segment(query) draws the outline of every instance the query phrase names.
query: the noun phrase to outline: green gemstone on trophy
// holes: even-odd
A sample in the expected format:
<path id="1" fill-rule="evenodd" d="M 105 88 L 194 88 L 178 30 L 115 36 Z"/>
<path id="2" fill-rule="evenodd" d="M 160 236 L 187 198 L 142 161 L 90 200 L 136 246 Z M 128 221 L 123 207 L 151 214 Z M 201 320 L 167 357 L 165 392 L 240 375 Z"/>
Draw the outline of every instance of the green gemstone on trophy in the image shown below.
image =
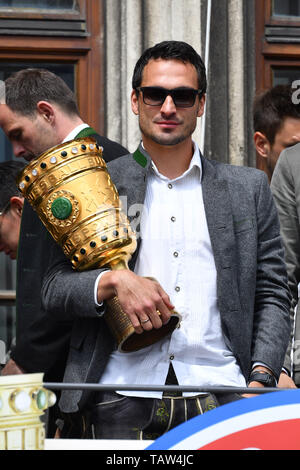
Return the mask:
<path id="1" fill-rule="evenodd" d="M 47 401 L 46 393 L 42 390 L 41 390 L 37 393 L 36 400 L 37 406 L 40 410 L 45 408 L 47 403 L 46 401 Z"/>
<path id="2" fill-rule="evenodd" d="M 70 215 L 72 211 L 72 204 L 68 198 L 64 197 L 60 197 L 56 199 L 52 203 L 51 207 L 51 211 L 54 217 L 60 220 L 62 220 L 67 219 Z"/>

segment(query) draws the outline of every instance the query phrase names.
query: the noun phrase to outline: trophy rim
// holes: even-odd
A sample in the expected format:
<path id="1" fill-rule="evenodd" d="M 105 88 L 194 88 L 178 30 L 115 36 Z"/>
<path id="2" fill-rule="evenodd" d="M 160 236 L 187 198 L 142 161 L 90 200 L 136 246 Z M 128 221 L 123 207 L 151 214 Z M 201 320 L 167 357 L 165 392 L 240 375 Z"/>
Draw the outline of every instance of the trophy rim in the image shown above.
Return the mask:
<path id="1" fill-rule="evenodd" d="M 50 156 L 53 152 L 58 153 L 65 148 L 82 142 L 86 142 L 90 143 L 97 144 L 97 142 L 95 138 L 88 136 L 89 137 L 84 137 L 72 139 L 52 147 L 47 150 L 37 157 L 32 159 L 18 174 L 16 180 L 17 185 L 19 185 L 21 181 L 28 172 L 34 167 L 38 164 L 42 162 Z"/>

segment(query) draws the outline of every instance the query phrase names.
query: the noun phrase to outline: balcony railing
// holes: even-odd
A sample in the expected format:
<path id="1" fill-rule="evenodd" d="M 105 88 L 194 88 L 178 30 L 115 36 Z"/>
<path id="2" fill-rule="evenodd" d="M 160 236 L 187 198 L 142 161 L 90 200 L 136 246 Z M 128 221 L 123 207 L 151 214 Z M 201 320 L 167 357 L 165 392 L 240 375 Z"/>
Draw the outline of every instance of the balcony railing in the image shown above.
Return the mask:
<path id="1" fill-rule="evenodd" d="M 16 291 L 14 290 L 0 290 L 0 306 L 15 306 L 16 296 Z"/>

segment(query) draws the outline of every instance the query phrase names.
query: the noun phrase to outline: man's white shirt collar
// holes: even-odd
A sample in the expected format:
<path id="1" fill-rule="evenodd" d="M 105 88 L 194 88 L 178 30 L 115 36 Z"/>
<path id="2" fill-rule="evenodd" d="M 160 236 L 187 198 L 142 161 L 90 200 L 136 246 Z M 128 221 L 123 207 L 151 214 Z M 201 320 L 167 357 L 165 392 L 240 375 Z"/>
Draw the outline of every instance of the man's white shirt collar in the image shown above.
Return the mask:
<path id="1" fill-rule="evenodd" d="M 63 143 L 72 140 L 74 140 L 77 135 L 84 129 L 88 127 L 89 127 L 89 125 L 85 123 L 84 123 L 75 127 L 65 138 L 62 142 Z"/>
<path id="2" fill-rule="evenodd" d="M 193 145 L 194 151 L 189 167 L 183 174 L 173 180 L 174 181 L 175 181 L 182 178 L 191 172 L 193 168 L 197 167 L 200 171 L 199 176 L 200 174 L 200 182 L 202 178 L 202 166 L 199 147 L 198 147 L 197 143 L 193 141 Z M 162 175 L 161 175 L 154 162 L 151 159 L 151 165 L 153 170 L 156 174 L 156 175 L 162 179 L 163 179 L 167 180 L 168 178 Z M 142 145 L 144 149 L 143 142 L 142 144 Z"/>

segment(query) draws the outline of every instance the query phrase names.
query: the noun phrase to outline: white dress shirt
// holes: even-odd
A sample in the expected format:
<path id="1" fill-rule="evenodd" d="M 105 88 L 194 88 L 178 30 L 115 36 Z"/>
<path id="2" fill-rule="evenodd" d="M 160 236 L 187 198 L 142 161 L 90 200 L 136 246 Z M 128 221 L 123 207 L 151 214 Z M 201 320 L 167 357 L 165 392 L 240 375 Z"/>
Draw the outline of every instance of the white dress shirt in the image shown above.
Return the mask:
<path id="1" fill-rule="evenodd" d="M 201 174 L 201 161 L 198 146 L 194 143 L 195 151 L 189 168 L 183 175 L 171 181 L 159 173 L 153 162 L 147 181 L 146 194 L 141 221 L 141 246 L 135 269 L 137 275 L 155 277 L 168 294 L 175 308 L 182 316 L 181 326 L 170 335 L 155 344 L 136 352 L 129 353 L 113 352 L 100 381 L 101 384 L 164 385 L 171 360 L 180 385 L 215 386 L 233 386 L 242 387 L 246 386 L 245 379 L 233 354 L 225 344 L 221 328 L 220 313 L 217 306 L 216 281 L 216 269 L 207 224 L 202 195 Z M 162 392 L 118 392 L 125 395 L 161 398 Z M 185 392 L 185 397 L 194 394 Z"/>

